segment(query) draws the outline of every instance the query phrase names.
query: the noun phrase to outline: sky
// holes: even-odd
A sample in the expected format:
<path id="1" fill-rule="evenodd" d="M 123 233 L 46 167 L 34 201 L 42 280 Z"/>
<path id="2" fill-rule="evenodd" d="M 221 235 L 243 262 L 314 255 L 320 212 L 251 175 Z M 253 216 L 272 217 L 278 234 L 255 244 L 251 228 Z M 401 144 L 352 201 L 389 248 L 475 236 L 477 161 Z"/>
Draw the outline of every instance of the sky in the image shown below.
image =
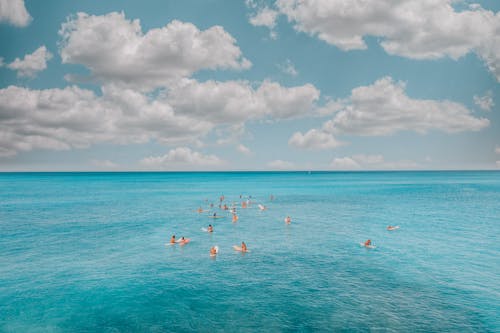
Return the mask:
<path id="1" fill-rule="evenodd" d="M 460 0 L 303 0 L 247 1 L 185 0 L 181 1 L 153 0 L 136 1 L 0 0 L 0 171 L 90 171 L 343 170 L 445 170 L 500 169 L 500 2 L 495 0 L 472 1 Z"/>

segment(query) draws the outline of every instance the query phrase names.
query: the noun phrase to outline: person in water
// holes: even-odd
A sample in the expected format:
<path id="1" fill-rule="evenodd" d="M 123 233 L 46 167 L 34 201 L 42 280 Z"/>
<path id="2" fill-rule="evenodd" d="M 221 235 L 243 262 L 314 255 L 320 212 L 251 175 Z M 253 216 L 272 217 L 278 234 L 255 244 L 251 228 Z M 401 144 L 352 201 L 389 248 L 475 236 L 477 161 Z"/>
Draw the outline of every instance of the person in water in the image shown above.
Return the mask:
<path id="1" fill-rule="evenodd" d="M 288 216 L 285 218 L 285 222 L 288 224 L 292 223 L 291 222 L 291 218 L 292 217 Z"/>
<path id="2" fill-rule="evenodd" d="M 215 246 L 212 246 L 210 250 L 210 254 L 211 256 L 215 256 L 217 254 L 217 250 Z"/>
<path id="3" fill-rule="evenodd" d="M 242 241 L 241 247 L 241 251 L 243 252 L 247 252 L 247 247 L 245 243 L 245 242 Z"/>
<path id="4" fill-rule="evenodd" d="M 214 218 L 217 217 L 216 212 L 214 212 L 213 216 Z"/>
<path id="5" fill-rule="evenodd" d="M 364 246 L 371 246 L 371 241 L 369 238 L 366 242 L 365 240 Z"/>
<path id="6" fill-rule="evenodd" d="M 388 227 L 387 225 L 387 230 L 389 230 L 389 231 L 397 229 L 397 227 L 389 225 Z"/>
<path id="7" fill-rule="evenodd" d="M 200 206 L 197 210 L 198 213 L 202 213 L 203 211 L 203 210 Z"/>
<path id="8" fill-rule="evenodd" d="M 213 232 L 213 228 L 211 224 L 210 224 L 207 229 L 207 232 Z"/>
<path id="9" fill-rule="evenodd" d="M 170 242 L 171 244 L 175 244 L 176 242 L 175 236 L 174 234 L 171 238 Z"/>
<path id="10" fill-rule="evenodd" d="M 236 222 L 238 220 L 238 216 L 234 213 L 233 212 L 232 218 L 232 222 Z"/>

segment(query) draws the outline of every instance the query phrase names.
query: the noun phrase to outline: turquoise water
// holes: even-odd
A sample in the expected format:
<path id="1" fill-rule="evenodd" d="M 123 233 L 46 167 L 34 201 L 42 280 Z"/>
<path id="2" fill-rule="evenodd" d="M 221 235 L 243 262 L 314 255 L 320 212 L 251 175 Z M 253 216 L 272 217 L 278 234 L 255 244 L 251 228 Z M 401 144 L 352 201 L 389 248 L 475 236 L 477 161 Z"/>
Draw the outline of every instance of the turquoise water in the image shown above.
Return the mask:
<path id="1" fill-rule="evenodd" d="M 392 172 L 314 173 L 0 173 L 0 332 L 242 332 L 335 331 L 356 332 L 377 331 L 400 332 L 500 332 L 500 172 Z M 206 209 L 211 201 L 218 207 L 218 199 L 224 193 L 226 203 L 239 202 L 251 195 L 253 204 L 247 209 L 238 208 L 239 222 L 232 223 L 230 217 L 215 220 L 196 212 L 199 205 Z M 188 245 L 165 246 L 172 234 L 192 238 Z M 242 254 L 230 248 L 244 240 L 251 252 Z M 221 250 L 215 259 L 209 257 L 209 248 L 217 244 Z M 358 244 L 371 238 L 376 249 L 366 249 Z M 213 235 L 200 231 L 210 223 L 215 226 Z M 391 232 L 386 230 L 386 225 L 399 225 L 401 229 Z M 287 226 L 283 220 L 289 214 L 293 222 Z M 268 209 L 260 212 L 257 203 L 264 204 Z M 224 211 L 214 208 L 218 215 L 225 215 Z"/>

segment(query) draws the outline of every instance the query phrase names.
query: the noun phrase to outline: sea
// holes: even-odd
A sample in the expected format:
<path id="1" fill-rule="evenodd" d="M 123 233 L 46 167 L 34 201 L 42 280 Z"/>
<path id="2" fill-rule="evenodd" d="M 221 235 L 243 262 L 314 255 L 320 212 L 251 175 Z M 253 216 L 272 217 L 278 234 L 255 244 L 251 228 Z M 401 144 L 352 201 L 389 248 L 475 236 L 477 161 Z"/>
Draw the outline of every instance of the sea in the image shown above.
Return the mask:
<path id="1" fill-rule="evenodd" d="M 0 173 L 0 332 L 500 332 L 500 171 L 350 172 L 314 172 L 172 172 L 58 173 Z M 191 239 L 188 244 L 168 245 L 173 234 Z M 231 247 L 246 242 L 249 252 L 241 253 Z M 237 222 L 232 222 L 231 212 L 220 208 L 236 206 Z M 211 246 L 218 246 L 219 252 L 214 258 L 209 255 Z M 203 231 L 210 224 L 215 228 L 213 234 Z M 373 248 L 362 246 L 370 238 Z M 283 221 L 288 215 L 291 219 L 290 225 Z M 400 227 L 389 232 L 388 225 Z M 241 203 L 249 201 L 248 207 L 243 209 Z"/>

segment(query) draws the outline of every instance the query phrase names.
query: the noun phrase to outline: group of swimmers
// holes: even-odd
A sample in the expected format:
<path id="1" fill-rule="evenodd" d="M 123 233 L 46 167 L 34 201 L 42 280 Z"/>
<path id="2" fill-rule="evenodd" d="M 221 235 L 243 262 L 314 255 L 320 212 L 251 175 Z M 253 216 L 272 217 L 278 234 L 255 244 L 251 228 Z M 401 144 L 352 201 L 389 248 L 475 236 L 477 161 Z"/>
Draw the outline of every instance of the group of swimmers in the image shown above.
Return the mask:
<path id="1" fill-rule="evenodd" d="M 232 223 L 237 222 L 239 218 L 236 212 L 236 206 L 233 204 L 230 208 L 226 203 L 222 204 L 225 199 L 225 195 L 221 195 L 219 198 L 219 208 L 226 211 L 230 211 L 232 215 Z M 183 237 L 179 240 L 177 240 L 175 235 L 173 235 L 170 240 L 170 245 L 177 244 L 183 245 L 188 243 L 190 239 Z M 249 252 L 246 244 L 243 240 L 240 246 L 234 245 L 233 249 L 244 253 Z M 251 196 L 249 196 L 247 200 L 243 200 L 241 203 L 241 208 L 248 208 L 251 204 Z M 210 256 L 215 257 L 218 252 L 218 246 L 212 246 L 209 251 Z M 213 233 L 214 229 L 210 223 L 207 228 L 203 230 L 209 233 Z M 208 217 L 214 218 L 225 217 L 223 216 L 218 216 L 216 211 Z M 284 219 L 287 224 L 291 224 L 291 219 L 289 215 Z M 205 212 L 201 205 L 196 211 L 200 214 Z M 268 208 L 260 204 L 258 206 L 260 210 L 265 210 Z M 269 200 L 273 201 L 275 196 L 271 195 Z M 214 207 L 214 203 L 209 203 L 210 208 Z M 208 204 L 208 199 L 204 201 Z M 240 194 L 240 200 L 242 197 Z"/>
<path id="2" fill-rule="evenodd" d="M 230 208 L 225 204 L 221 204 L 225 199 L 224 195 L 219 196 L 219 208 L 227 211 L 228 209 L 232 214 L 232 222 L 236 222 L 238 220 L 238 216 L 236 213 L 236 208 L 234 205 Z M 178 243 L 184 245 L 190 241 L 184 237 L 177 241 L 174 234 L 169 242 L 172 244 Z M 245 242 L 241 242 L 241 246 L 232 246 L 235 250 L 243 252 L 248 252 Z M 211 246 L 209 254 L 213 257 L 217 255 L 218 251 L 218 246 Z M 371 239 L 367 239 L 367 240 L 361 244 L 368 248 L 374 248 Z M 251 203 L 250 199 L 241 202 L 241 208 L 247 208 Z M 394 226 L 390 225 L 385 228 L 389 231 L 397 230 L 400 226 Z M 211 233 L 214 231 L 213 227 L 210 223 L 205 231 Z M 287 216 L 284 220 L 286 224 L 291 224 L 291 217 Z M 259 204 L 258 206 L 260 210 L 265 210 L 268 208 L 263 205 Z M 214 218 L 218 218 L 217 214 L 215 211 L 210 217 Z M 204 211 L 200 206 L 197 210 L 198 213 L 203 213 Z M 271 195 L 269 200 L 273 201 L 275 196 Z M 210 205 L 211 209 L 213 206 L 213 202 Z M 242 197 L 240 194 L 240 200 Z"/>

